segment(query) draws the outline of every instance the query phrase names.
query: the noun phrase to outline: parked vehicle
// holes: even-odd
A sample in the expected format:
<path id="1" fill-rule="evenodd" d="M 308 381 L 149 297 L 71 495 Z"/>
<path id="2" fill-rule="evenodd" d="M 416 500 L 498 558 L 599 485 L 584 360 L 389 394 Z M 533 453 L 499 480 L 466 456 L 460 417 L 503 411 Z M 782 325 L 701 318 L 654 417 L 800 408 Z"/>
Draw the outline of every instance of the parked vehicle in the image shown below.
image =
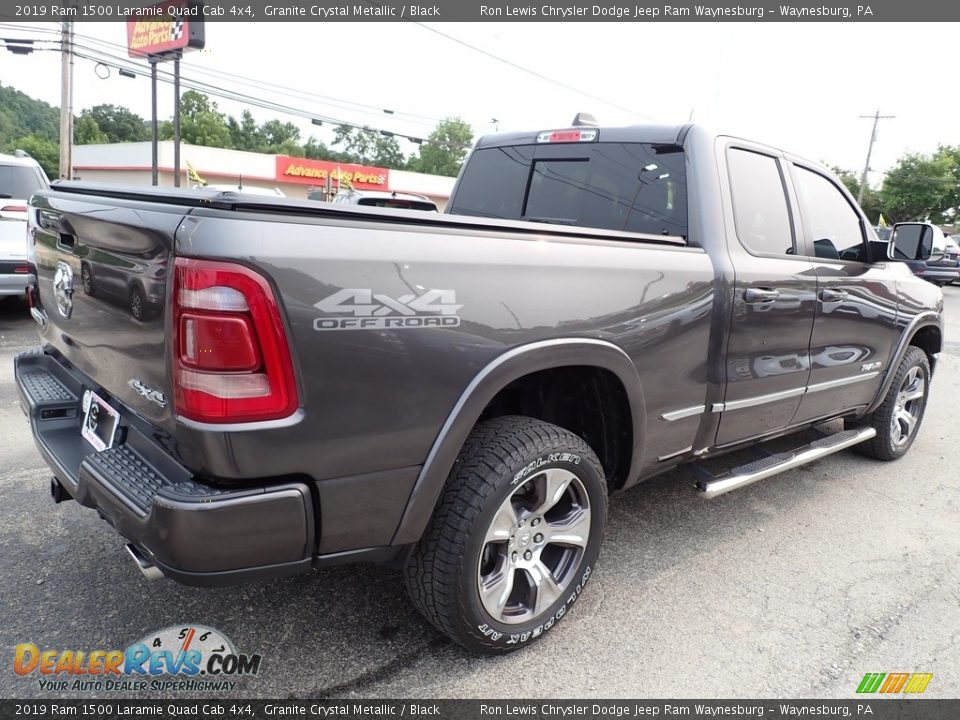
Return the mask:
<path id="1" fill-rule="evenodd" d="M 47 177 L 37 162 L 21 150 L 14 155 L 0 154 L 0 298 L 7 296 L 23 296 L 27 285 L 31 278 L 26 256 L 27 201 L 35 191 L 48 187 Z"/>
<path id="2" fill-rule="evenodd" d="M 426 196 L 422 195 L 389 191 L 361 191 L 353 189 L 345 189 L 338 192 L 331 202 L 338 204 L 411 210 L 438 212 L 438 208 L 435 202 Z M 308 194 L 308 199 L 324 200 L 323 190 L 315 190 Z"/>
<path id="3" fill-rule="evenodd" d="M 52 496 L 94 508 L 129 541 L 128 550 L 143 573 L 205 586 L 261 580 L 359 560 L 401 567 L 414 604 L 431 623 L 467 649 L 504 653 L 538 640 L 565 616 L 595 573 L 610 495 L 677 466 L 842 418 L 845 428 L 806 445 L 698 482 L 701 495 L 711 498 L 848 447 L 884 461 L 906 454 L 919 432 L 942 339 L 943 293 L 891 258 L 842 184 L 824 168 L 777 149 L 687 126 L 577 127 L 485 136 L 469 156 L 444 215 L 223 193 L 62 183 L 33 197 L 30 217 L 31 261 L 38 278 L 30 293 L 43 347 L 15 358 L 16 385 L 40 452 L 52 469 Z M 94 250 L 118 268 L 141 263 L 164 288 L 156 319 L 131 324 L 124 309 L 74 291 L 73 279 Z"/>

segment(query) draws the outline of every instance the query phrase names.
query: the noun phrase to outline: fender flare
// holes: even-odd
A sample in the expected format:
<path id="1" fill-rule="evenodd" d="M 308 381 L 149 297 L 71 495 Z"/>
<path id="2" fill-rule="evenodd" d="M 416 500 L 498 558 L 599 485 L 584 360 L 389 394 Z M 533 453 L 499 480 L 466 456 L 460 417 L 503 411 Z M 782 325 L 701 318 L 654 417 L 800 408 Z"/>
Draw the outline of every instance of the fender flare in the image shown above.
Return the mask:
<path id="1" fill-rule="evenodd" d="M 914 317 L 904 330 L 893 353 L 877 395 L 874 401 L 868 406 L 862 415 L 868 415 L 876 410 L 882 403 L 887 393 L 899 366 L 903 359 L 912 340 L 920 330 L 926 327 L 935 327 L 943 336 L 943 326 L 942 317 L 939 313 L 931 311 L 921 313 Z"/>
<path id="2" fill-rule="evenodd" d="M 508 384 L 524 376 L 543 370 L 567 366 L 588 366 L 609 370 L 621 381 L 626 393 L 633 425 L 633 448 L 628 479 L 636 472 L 643 450 L 643 432 L 646 420 L 644 395 L 636 367 L 627 354 L 618 346 L 602 340 L 575 338 L 562 338 L 530 343 L 513 348 L 495 358 L 479 372 L 458 399 L 435 439 L 412 490 L 392 544 L 397 545 L 417 542 L 424 532 L 452 468 L 466 439 L 486 406 Z"/>

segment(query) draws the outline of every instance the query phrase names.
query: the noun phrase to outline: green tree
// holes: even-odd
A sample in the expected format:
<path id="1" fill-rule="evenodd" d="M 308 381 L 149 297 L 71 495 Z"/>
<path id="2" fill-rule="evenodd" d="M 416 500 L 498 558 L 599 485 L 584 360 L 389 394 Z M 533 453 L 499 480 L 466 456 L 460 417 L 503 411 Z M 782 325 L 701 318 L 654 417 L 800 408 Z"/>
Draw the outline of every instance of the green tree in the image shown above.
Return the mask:
<path id="1" fill-rule="evenodd" d="M 89 118 L 96 122 L 99 129 L 107 138 L 106 142 L 115 143 L 146 141 L 150 139 L 150 129 L 143 118 L 124 107 L 107 104 L 101 104 L 81 112 L 79 119 Z"/>
<path id="2" fill-rule="evenodd" d="M 299 141 L 300 133 L 299 129 L 291 122 L 283 123 L 275 119 L 265 122 L 260 126 L 259 131 L 267 147 L 282 145 L 291 142 L 297 143 Z"/>
<path id="3" fill-rule="evenodd" d="M 185 143 L 211 147 L 232 148 L 232 139 L 225 115 L 219 111 L 217 104 L 204 94 L 190 89 L 181 97 L 181 140 Z M 162 139 L 171 139 L 173 135 L 172 121 L 167 121 L 161 124 L 160 132 Z"/>
<path id="4" fill-rule="evenodd" d="M 38 162 L 51 180 L 59 178 L 59 144 L 39 134 L 30 134 L 9 141 L 4 147 L 4 151 L 10 153 L 17 149 L 25 151 Z"/>
<path id="5" fill-rule="evenodd" d="M 409 168 L 419 172 L 439 175 L 456 176 L 473 142 L 473 131 L 469 124 L 457 117 L 450 117 L 441 121 L 431 133 L 419 151 L 419 155 L 411 160 Z"/>
<path id="6" fill-rule="evenodd" d="M 314 136 L 310 136 L 303 146 L 304 157 L 309 159 L 342 161 L 338 153 L 330 149 L 322 142 L 317 140 Z"/>
<path id="7" fill-rule="evenodd" d="M 877 191 L 872 188 L 868 184 L 865 189 L 861 203 L 862 208 L 870 221 L 875 225 L 878 223 L 880 215 L 882 211 L 882 205 Z M 843 183 L 854 198 L 857 198 L 860 188 L 860 179 L 858 175 L 852 171 L 839 168 L 835 166 L 830 166 L 832 171 Z"/>
<path id="8" fill-rule="evenodd" d="M 367 128 L 355 128 L 345 125 L 340 125 L 334 131 L 333 146 L 343 146 L 343 151 L 334 159 L 343 162 L 371 165 L 399 169 L 405 167 L 406 163 L 398 141 L 393 135 L 384 133 Z"/>
<path id="9" fill-rule="evenodd" d="M 244 110 L 239 122 L 231 116 L 227 120 L 227 125 L 230 133 L 232 146 L 236 149 L 240 150 L 260 152 L 266 144 L 257 124 L 249 110 Z"/>
<path id="10" fill-rule="evenodd" d="M 914 220 L 928 220 L 939 223 L 950 217 L 955 208 L 957 190 L 956 181 L 957 166 L 952 155 L 942 148 L 934 154 L 909 153 L 901 157 L 895 166 L 887 173 L 880 191 L 880 197 L 883 213 L 888 221 L 895 222 Z"/>
<path id="11" fill-rule="evenodd" d="M 29 135 L 35 135 L 55 143 L 59 143 L 59 109 L 29 96 L 11 87 L 0 85 L 0 146 L 6 146 L 14 139 Z"/>
<path id="12" fill-rule="evenodd" d="M 109 138 L 100 128 L 96 120 L 89 115 L 82 114 L 76 121 L 74 127 L 74 142 L 79 145 L 92 144 L 101 144 L 110 142 Z"/>

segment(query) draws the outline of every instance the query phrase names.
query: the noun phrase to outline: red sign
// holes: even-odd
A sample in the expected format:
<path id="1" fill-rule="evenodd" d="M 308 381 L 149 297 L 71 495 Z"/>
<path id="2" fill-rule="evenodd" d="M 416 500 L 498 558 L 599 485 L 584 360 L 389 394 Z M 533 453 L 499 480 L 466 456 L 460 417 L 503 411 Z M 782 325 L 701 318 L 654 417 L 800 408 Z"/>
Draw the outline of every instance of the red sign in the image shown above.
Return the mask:
<path id="1" fill-rule="evenodd" d="M 283 182 L 290 182 L 313 185 L 324 185 L 330 176 L 334 189 L 341 186 L 372 190 L 388 190 L 389 169 L 328 161 L 313 160 L 286 156 L 276 156 L 276 180 Z"/>
<path id="2" fill-rule="evenodd" d="M 127 15 L 127 43 L 129 57 L 137 57 L 166 55 L 189 49 L 203 49 L 205 42 L 204 24 L 202 14 L 204 8 L 200 4 L 186 0 L 168 0 L 164 2 L 144 8 L 131 8 Z"/>

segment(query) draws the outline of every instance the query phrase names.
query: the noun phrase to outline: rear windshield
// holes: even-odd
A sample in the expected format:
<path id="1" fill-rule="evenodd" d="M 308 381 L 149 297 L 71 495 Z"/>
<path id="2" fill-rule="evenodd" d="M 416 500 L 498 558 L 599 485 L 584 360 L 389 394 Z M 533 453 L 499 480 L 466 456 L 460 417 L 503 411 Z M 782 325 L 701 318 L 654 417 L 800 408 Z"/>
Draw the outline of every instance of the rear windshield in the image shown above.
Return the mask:
<path id="1" fill-rule="evenodd" d="M 28 200 L 35 191 L 45 188 L 45 184 L 35 168 L 23 166 L 0 165 L 0 197 Z"/>
<path id="2" fill-rule="evenodd" d="M 388 198 L 362 198 L 356 204 L 363 206 L 370 206 L 428 211 L 437 211 L 436 205 L 431 202 Z"/>
<path id="3" fill-rule="evenodd" d="M 486 148 L 473 152 L 462 175 L 449 212 L 453 214 L 542 222 L 643 233 L 687 237 L 687 211 L 684 152 L 680 146 L 636 143 L 578 143 L 566 144 Z"/>

